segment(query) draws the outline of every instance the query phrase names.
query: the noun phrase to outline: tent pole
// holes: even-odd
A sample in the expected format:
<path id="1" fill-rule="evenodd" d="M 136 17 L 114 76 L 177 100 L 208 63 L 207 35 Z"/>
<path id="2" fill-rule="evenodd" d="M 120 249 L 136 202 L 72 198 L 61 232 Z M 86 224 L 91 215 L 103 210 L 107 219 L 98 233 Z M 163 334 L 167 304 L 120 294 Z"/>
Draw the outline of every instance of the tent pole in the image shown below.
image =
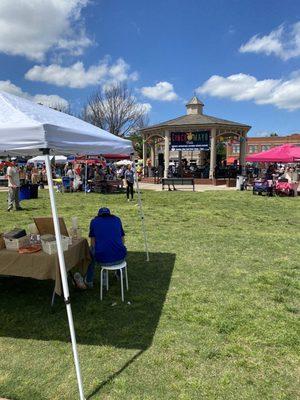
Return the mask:
<path id="1" fill-rule="evenodd" d="M 143 234 L 144 238 L 144 244 L 146 255 L 146 261 L 149 261 L 149 254 L 148 245 L 147 234 L 145 224 L 143 209 L 142 204 L 141 195 L 139 185 L 137 172 L 135 167 L 134 162 L 132 162 L 134 171 L 136 187 L 137 191 L 138 199 L 138 204 L 141 221 Z"/>
<path id="2" fill-rule="evenodd" d="M 73 319 L 70 300 L 69 290 L 66 270 L 63 250 L 62 246 L 60 228 L 56 205 L 54 193 L 54 188 L 53 184 L 51 166 L 50 162 L 49 153 L 45 151 L 45 158 L 47 177 L 49 189 L 49 193 L 54 226 L 55 233 L 57 246 L 58 256 L 64 299 L 66 306 L 70 332 L 75 366 L 80 397 L 80 400 L 85 400 L 81 375 L 79 360 L 77 349 L 76 339 Z"/>
<path id="3" fill-rule="evenodd" d="M 85 171 L 85 194 L 87 194 L 87 156 L 86 156 Z"/>

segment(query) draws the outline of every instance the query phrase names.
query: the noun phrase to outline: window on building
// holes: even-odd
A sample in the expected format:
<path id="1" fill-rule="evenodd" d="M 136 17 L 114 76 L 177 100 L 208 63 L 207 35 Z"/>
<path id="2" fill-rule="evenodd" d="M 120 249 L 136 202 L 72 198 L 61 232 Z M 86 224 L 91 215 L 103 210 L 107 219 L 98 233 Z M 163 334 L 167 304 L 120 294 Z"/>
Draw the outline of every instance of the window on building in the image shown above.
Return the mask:
<path id="1" fill-rule="evenodd" d="M 258 145 L 249 145 L 249 152 L 250 154 L 255 153 L 259 152 L 258 151 Z"/>
<path id="2" fill-rule="evenodd" d="M 271 145 L 267 144 L 266 145 L 262 145 L 261 147 L 261 151 L 266 151 L 270 149 L 271 147 Z"/>
<path id="3" fill-rule="evenodd" d="M 240 145 L 238 144 L 233 144 L 232 147 L 232 154 L 239 154 L 240 150 Z"/>

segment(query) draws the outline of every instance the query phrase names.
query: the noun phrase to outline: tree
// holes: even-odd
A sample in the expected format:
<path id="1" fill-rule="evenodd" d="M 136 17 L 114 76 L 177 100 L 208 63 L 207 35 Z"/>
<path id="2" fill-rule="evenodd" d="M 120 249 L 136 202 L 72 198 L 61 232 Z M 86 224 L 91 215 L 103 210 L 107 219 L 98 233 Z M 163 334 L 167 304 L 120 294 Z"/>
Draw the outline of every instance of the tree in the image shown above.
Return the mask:
<path id="1" fill-rule="evenodd" d="M 144 123 L 147 113 L 146 107 L 143 105 L 138 103 L 136 98 L 124 83 L 120 83 L 107 87 L 103 91 L 100 89 L 93 94 L 89 99 L 83 110 L 83 119 L 88 122 L 93 124 L 115 135 L 123 137 L 129 136 L 137 131 Z"/>
<path id="2" fill-rule="evenodd" d="M 221 160 L 226 159 L 226 155 L 227 155 L 226 151 L 226 147 L 225 143 L 221 142 L 220 141 L 217 145 L 217 155 Z"/>
<path id="3" fill-rule="evenodd" d="M 276 137 L 279 135 L 275 132 L 271 132 L 273 133 L 270 133 L 270 137 Z"/>
<path id="4" fill-rule="evenodd" d="M 149 125 L 149 119 L 147 114 L 144 114 L 144 115 L 139 121 L 134 130 L 133 129 L 129 135 L 129 139 L 131 139 L 133 144 L 134 149 L 138 154 L 138 155 L 141 159 L 143 156 L 143 138 L 139 130 Z M 148 154 L 150 152 L 149 148 L 148 150 Z"/>
<path id="5" fill-rule="evenodd" d="M 66 114 L 73 115 L 69 104 L 65 104 L 64 102 L 57 102 L 45 103 L 39 102 L 38 104 L 47 106 L 48 107 L 57 111 L 58 111 L 62 112 Z"/>

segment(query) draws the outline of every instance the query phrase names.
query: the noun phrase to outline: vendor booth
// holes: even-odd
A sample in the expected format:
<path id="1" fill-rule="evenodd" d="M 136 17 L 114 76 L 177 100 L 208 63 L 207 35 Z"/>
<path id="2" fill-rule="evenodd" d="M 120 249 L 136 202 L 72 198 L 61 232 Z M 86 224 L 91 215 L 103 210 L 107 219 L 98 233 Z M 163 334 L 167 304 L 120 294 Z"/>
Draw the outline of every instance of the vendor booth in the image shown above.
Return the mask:
<path id="1" fill-rule="evenodd" d="M 45 158 L 51 206 L 57 250 L 59 272 L 61 280 L 63 293 L 68 319 L 80 399 L 85 400 L 83 388 L 74 327 L 69 291 L 63 242 L 56 206 L 52 176 L 51 172 L 50 155 L 61 154 L 67 155 L 72 154 L 88 154 L 119 153 L 131 154 L 132 146 L 130 141 L 122 139 L 74 117 L 27 100 L 4 92 L 0 92 L 0 151 L 3 156 L 20 155 L 33 156 L 42 154 Z M 11 260 L 13 268 L 17 268 L 17 260 Z M 11 272 L 6 269 L 6 273 Z"/>
<path id="2" fill-rule="evenodd" d="M 298 178 L 298 174 L 291 172 L 286 174 L 286 176 L 273 173 L 269 171 L 268 176 L 263 179 L 258 179 L 253 182 L 253 194 L 262 194 L 271 195 L 275 194 L 280 195 L 296 196 L 297 194 L 299 183 Z M 266 151 L 250 155 L 246 159 L 247 162 L 256 163 L 265 163 L 269 164 L 271 163 L 294 164 L 300 162 L 300 147 L 289 144 L 285 144 L 270 149 Z"/>
<path id="3" fill-rule="evenodd" d="M 293 145 L 289 144 L 285 144 L 280 146 L 274 147 L 266 151 L 250 155 L 246 157 L 246 161 L 249 162 L 282 163 L 295 163 L 300 162 L 300 147 Z"/>

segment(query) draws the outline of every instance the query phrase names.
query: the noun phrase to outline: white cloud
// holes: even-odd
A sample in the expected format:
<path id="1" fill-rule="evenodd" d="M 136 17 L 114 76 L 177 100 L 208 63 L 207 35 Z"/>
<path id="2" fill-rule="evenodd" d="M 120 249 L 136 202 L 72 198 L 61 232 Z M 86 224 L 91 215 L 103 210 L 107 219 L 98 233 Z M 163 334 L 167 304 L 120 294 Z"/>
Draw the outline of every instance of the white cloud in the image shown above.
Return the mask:
<path id="1" fill-rule="evenodd" d="M 221 98 L 228 98 L 235 101 L 252 101 L 259 105 L 268 104 L 273 105 L 280 109 L 285 109 L 292 111 L 300 108 L 300 74 L 296 72 L 287 79 L 271 79 L 257 80 L 254 76 L 248 75 L 242 73 L 233 75 L 226 77 L 215 75 L 211 77 L 201 86 L 197 90 L 197 94 L 206 94 Z"/>
<path id="2" fill-rule="evenodd" d="M 104 85 L 131 80 L 134 81 L 138 79 L 138 75 L 137 72 L 129 73 L 130 67 L 121 57 L 114 63 L 110 63 L 110 58 L 106 57 L 97 64 L 86 68 L 82 62 L 77 62 L 68 67 L 64 67 L 57 64 L 52 64 L 47 66 L 41 65 L 36 65 L 26 72 L 25 78 L 32 81 L 40 81 L 59 86 L 67 86 L 73 88 L 82 88 L 99 84 Z"/>
<path id="3" fill-rule="evenodd" d="M 42 61 L 48 50 L 53 49 L 58 49 L 74 55 L 80 55 L 86 47 L 90 46 L 92 42 L 87 36 L 84 27 L 84 21 L 82 20 L 81 11 L 87 4 L 89 0 L 0 0 L 0 52 L 12 55 L 21 55 L 34 60 Z"/>
<path id="4" fill-rule="evenodd" d="M 14 84 L 9 80 L 4 80 L 6 81 L 0 81 L 0 90 L 14 95 L 27 98 L 31 96 L 25 92 L 22 91 L 22 89 Z"/>
<path id="5" fill-rule="evenodd" d="M 272 31 L 267 35 L 263 36 L 256 35 L 251 38 L 248 42 L 244 44 L 240 47 L 239 51 L 243 53 L 249 52 L 256 53 L 262 53 L 268 55 L 274 54 L 284 60 L 300 56 L 300 21 L 290 26 L 286 27 L 282 25 L 276 29 Z"/>
<path id="6" fill-rule="evenodd" d="M 168 82 L 164 81 L 165 82 L 159 82 L 154 86 L 146 87 L 142 87 L 140 90 L 143 95 L 148 98 L 155 100 L 166 101 L 170 101 L 177 100 L 178 96 L 175 92 L 172 84 Z"/>
<path id="7" fill-rule="evenodd" d="M 7 81 L 0 81 L 0 91 L 2 91 L 31 100 L 37 103 L 43 104 L 49 106 L 60 106 L 66 108 L 70 105 L 69 104 L 67 100 L 57 95 L 52 95 L 38 94 L 33 96 L 26 92 L 25 92 L 19 87 L 14 84 L 9 80 L 5 80 Z"/>
<path id="8" fill-rule="evenodd" d="M 68 108 L 69 104 L 69 102 L 65 99 L 57 95 L 50 95 L 38 94 L 32 97 L 32 99 L 37 103 L 45 105 L 49 107 L 56 108 L 54 107 L 63 108 Z"/>
<path id="9" fill-rule="evenodd" d="M 152 108 L 151 104 L 149 103 L 138 103 L 138 104 L 144 112 L 146 114 L 150 112 Z"/>

